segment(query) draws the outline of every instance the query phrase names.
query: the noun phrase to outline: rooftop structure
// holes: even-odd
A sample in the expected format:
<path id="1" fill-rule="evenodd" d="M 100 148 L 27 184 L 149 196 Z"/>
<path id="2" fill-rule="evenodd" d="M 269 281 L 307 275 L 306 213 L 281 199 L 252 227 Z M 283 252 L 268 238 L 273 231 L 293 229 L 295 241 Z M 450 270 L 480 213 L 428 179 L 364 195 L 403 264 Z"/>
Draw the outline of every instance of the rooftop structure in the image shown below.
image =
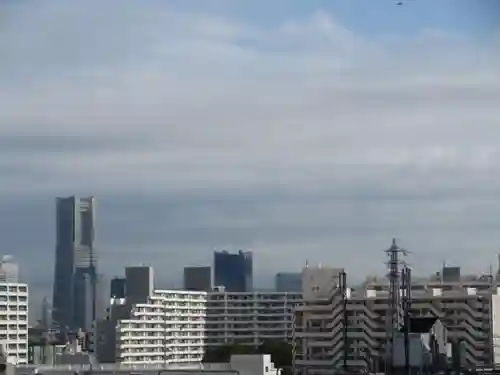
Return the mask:
<path id="1" fill-rule="evenodd" d="M 130 375 L 134 371 L 140 371 L 141 374 L 149 373 L 152 375 L 157 375 L 160 371 L 172 375 L 201 374 L 205 373 L 213 375 L 278 375 L 279 371 L 274 365 L 269 354 L 256 354 L 252 355 L 233 355 L 228 363 L 192 364 L 145 364 L 141 365 L 119 364 L 107 364 L 91 363 L 88 359 L 86 363 L 70 364 L 64 364 L 52 366 L 30 366 L 28 365 L 18 366 L 13 369 L 13 374 L 18 375 L 23 375 L 27 373 L 35 373 L 47 375 L 72 375 L 76 373 L 86 373 L 90 370 L 93 375 L 124 374 Z"/>

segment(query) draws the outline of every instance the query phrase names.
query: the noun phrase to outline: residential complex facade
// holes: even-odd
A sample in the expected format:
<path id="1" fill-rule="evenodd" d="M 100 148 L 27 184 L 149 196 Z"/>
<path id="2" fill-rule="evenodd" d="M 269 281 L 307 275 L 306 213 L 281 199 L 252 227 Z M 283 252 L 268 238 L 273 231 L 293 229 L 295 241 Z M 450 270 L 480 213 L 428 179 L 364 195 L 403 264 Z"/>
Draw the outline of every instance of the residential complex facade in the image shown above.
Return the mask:
<path id="1" fill-rule="evenodd" d="M 130 319 L 120 320 L 117 325 L 116 348 L 117 361 L 130 364 L 138 364 L 193 363 L 201 361 L 206 348 L 228 344 L 235 344 L 257 346 L 266 340 L 291 341 L 293 314 L 295 306 L 300 303 L 301 293 L 259 293 L 255 292 L 245 293 L 205 292 L 173 290 L 156 290 L 146 303 L 134 305 Z"/>
<path id="2" fill-rule="evenodd" d="M 347 346 L 347 365 L 363 366 L 376 371 L 383 371 L 386 357 L 388 302 L 388 283 L 385 278 L 367 280 L 361 287 L 343 289 L 339 287 L 344 269 L 323 267 L 305 267 L 302 272 L 302 292 L 226 292 L 221 287 L 210 292 L 178 290 L 152 290 L 152 271 L 146 271 L 147 266 L 140 273 L 142 282 L 130 282 L 138 279 L 129 268 L 126 284 L 138 284 L 146 286 L 120 301 L 120 314 L 110 320 L 114 335 L 111 357 L 122 363 L 131 365 L 181 363 L 195 363 L 201 361 L 205 352 L 217 346 L 235 344 L 255 347 L 266 341 L 289 341 L 293 346 L 295 370 L 299 373 L 323 374 L 344 363 L 344 342 Z M 445 328 L 447 340 L 460 343 L 463 366 L 500 363 L 500 326 L 497 322 L 500 311 L 500 296 L 492 278 L 453 277 L 453 281 L 446 281 L 442 276 L 424 280 L 415 280 L 412 285 L 412 317 L 437 317 Z M 344 336 L 344 320 L 347 316 L 347 336 Z"/>
<path id="3" fill-rule="evenodd" d="M 207 322 L 206 326 L 207 338 L 207 347 L 228 344 L 233 344 L 257 346 L 266 341 L 292 341 L 292 324 L 295 308 L 301 301 L 302 296 L 300 292 L 289 293 L 267 292 L 234 293 L 228 292 L 214 292 L 208 294 L 207 303 Z"/>
<path id="4" fill-rule="evenodd" d="M 133 307 L 130 318 L 118 321 L 116 339 L 116 353 L 118 362 L 129 364 L 159 364 L 200 362 L 203 356 L 206 337 L 205 333 L 206 315 L 206 304 L 207 296 L 205 292 L 180 291 L 171 291 L 157 290 L 151 295 L 146 303 L 138 303 Z"/>
<path id="5" fill-rule="evenodd" d="M 346 289 L 347 329 L 347 340 L 344 341 L 344 310 L 343 295 L 335 283 L 324 289 L 321 296 L 310 295 L 296 311 L 293 327 L 294 365 L 297 373 L 317 374 L 328 373 L 334 368 L 342 365 L 345 353 L 344 342 L 347 344 L 347 364 L 354 366 L 364 366 L 375 371 L 383 371 L 383 365 L 387 339 L 386 318 L 389 310 L 387 286 L 387 282 L 374 280 L 366 283 L 360 289 Z M 490 281 L 483 279 L 446 282 L 435 280 L 414 283 L 412 287 L 412 301 L 411 312 L 412 316 L 436 316 L 441 320 L 446 328 L 450 342 L 460 343 L 462 352 L 462 360 L 466 367 L 494 363 L 493 342 L 493 331 L 497 325 L 493 301 L 498 297 L 496 289 Z M 309 284 L 310 289 L 315 287 Z"/>
<path id="6" fill-rule="evenodd" d="M 0 282 L 0 340 L 9 362 L 15 364 L 28 364 L 28 285 L 24 283 L 14 282 Z"/>

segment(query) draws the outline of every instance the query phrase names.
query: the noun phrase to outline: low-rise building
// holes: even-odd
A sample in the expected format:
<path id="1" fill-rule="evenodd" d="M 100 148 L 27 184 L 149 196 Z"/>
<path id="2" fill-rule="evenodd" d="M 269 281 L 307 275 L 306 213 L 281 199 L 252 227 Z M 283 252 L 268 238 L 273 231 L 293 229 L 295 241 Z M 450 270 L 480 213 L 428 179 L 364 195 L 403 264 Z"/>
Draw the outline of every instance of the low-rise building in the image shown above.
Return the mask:
<path id="1" fill-rule="evenodd" d="M 276 368 L 269 354 L 232 355 L 228 362 L 221 363 L 171 364 L 153 364 L 149 363 L 139 364 L 126 364 L 122 363 L 116 364 L 102 364 L 97 362 L 90 355 L 83 353 L 66 354 L 65 359 L 62 363 L 53 365 L 30 365 L 10 366 L 6 372 L 9 375 L 23 375 L 28 373 L 33 374 L 63 375 L 79 373 L 108 374 L 120 374 L 127 375 L 136 373 L 156 375 L 161 372 L 167 372 L 171 375 L 202 374 L 206 373 L 212 375 L 280 375 L 280 370 Z M 5 359 L 0 354 L 0 363 Z"/>

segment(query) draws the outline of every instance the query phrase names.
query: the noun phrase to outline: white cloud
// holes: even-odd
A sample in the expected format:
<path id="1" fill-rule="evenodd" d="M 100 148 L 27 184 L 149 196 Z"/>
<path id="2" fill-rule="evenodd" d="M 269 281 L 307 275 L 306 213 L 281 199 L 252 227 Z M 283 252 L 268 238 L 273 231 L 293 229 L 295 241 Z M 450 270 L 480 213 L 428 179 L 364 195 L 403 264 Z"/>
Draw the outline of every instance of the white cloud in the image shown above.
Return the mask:
<path id="1" fill-rule="evenodd" d="M 255 243 L 261 246 L 262 257 L 274 258 L 273 252 L 287 248 L 298 256 L 300 249 L 309 246 L 319 259 L 325 247 L 370 246 L 400 229 L 414 243 L 440 252 L 447 237 L 452 247 L 465 244 L 446 231 L 449 223 L 462 228 L 476 221 L 485 224 L 485 215 L 496 215 L 498 209 L 481 205 L 479 200 L 494 197 L 498 188 L 500 121 L 497 108 L 500 101 L 500 56 L 497 45 L 475 43 L 471 38 L 431 29 L 411 37 L 368 38 L 342 26 L 332 13 L 321 11 L 271 27 L 197 13 L 181 13 L 163 6 L 130 4 L 119 8 L 100 1 L 98 10 L 85 2 L 45 2 L 27 6 L 10 6 L 0 39 L 0 50 L 5 58 L 0 63 L 0 137 L 23 135 L 69 135 L 90 137 L 88 150 L 80 148 L 62 153 L 48 152 L 55 144 L 41 137 L 38 152 L 21 154 L 0 150 L 0 169 L 11 173 L 0 188 L 4 195 L 37 190 L 49 196 L 64 191 L 89 191 L 165 195 L 173 199 L 176 193 L 194 191 L 254 191 L 256 197 L 270 189 L 289 193 L 293 201 L 280 201 L 260 215 L 236 217 L 221 212 L 216 223 L 263 222 L 271 229 L 286 219 L 288 231 L 309 227 L 317 242 L 305 233 L 308 243 L 290 244 L 286 237 L 264 241 L 255 233 Z M 134 147 L 125 141 L 122 149 L 92 149 L 91 139 L 116 137 L 142 140 Z M 312 230 L 327 221 L 333 227 L 363 227 L 366 234 L 334 234 L 322 225 L 323 235 Z M 444 233 L 432 233 L 434 244 L 425 242 L 419 229 L 427 221 Z M 321 203 L 300 205 L 312 196 L 324 199 Z M 482 241 L 496 247 L 498 235 L 492 235 Z M 387 221 L 378 217 L 377 211 L 398 217 Z M 466 215 L 473 207 L 481 207 L 476 216 Z M 400 205 L 386 202 L 391 196 L 400 200 Z M 348 254 L 339 255 L 342 262 L 347 262 Z"/>

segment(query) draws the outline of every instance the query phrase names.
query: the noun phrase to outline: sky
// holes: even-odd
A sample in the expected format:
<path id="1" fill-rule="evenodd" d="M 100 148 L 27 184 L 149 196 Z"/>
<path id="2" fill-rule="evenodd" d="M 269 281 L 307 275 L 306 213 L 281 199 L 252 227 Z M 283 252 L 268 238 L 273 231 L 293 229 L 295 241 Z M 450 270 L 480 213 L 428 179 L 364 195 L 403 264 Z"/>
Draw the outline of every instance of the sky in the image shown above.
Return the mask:
<path id="1" fill-rule="evenodd" d="M 254 250 L 254 275 L 258 287 L 271 286 L 275 272 L 300 270 L 305 263 L 346 267 L 350 280 L 360 280 L 367 274 L 384 274 L 384 252 L 394 237 L 411 252 L 407 262 L 421 275 L 437 271 L 443 261 L 464 267 L 467 272 L 486 272 L 500 253 L 500 20 L 500 7 L 492 0 L 406 0 L 401 7 L 391 0 L 266 0 L 46 1 L 5 1 L 0 4 L 0 224 L 3 254 L 13 254 L 37 298 L 51 293 L 54 260 L 56 196 L 95 195 L 97 199 L 97 245 L 100 269 L 108 278 L 121 274 L 125 265 L 148 264 L 155 266 L 157 282 L 164 287 L 180 287 L 182 266 L 211 264 L 213 249 Z"/>

